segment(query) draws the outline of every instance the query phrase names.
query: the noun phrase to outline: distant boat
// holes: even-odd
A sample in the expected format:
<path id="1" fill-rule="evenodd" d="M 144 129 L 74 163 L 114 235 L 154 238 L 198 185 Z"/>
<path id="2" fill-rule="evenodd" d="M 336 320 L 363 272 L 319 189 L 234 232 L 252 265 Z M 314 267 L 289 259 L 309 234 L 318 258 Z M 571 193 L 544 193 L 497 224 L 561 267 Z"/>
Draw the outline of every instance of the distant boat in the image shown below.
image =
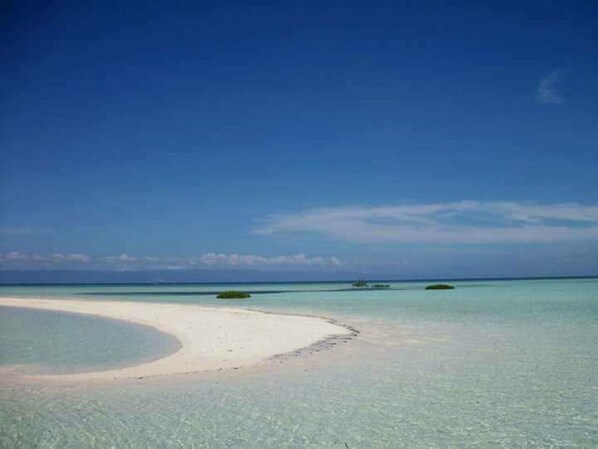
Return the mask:
<path id="1" fill-rule="evenodd" d="M 390 288 L 390 284 L 384 284 L 380 283 L 372 284 L 371 285 L 366 281 L 362 280 L 358 280 L 353 283 L 352 286 L 356 288 L 363 289 L 383 289 Z"/>

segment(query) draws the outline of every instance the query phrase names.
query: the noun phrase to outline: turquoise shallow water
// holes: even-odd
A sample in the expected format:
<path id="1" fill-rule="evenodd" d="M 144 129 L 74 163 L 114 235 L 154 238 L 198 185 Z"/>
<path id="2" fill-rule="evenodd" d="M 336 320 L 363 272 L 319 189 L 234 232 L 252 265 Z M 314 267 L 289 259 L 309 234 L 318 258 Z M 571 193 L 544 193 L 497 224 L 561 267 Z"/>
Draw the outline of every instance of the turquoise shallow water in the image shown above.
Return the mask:
<path id="1" fill-rule="evenodd" d="M 124 366 L 160 357 L 176 350 L 181 346 L 174 337 L 158 332 L 151 328 L 129 323 L 77 314 L 8 307 L 0 307 L 0 366 L 18 366 L 22 372 L 51 374 L 92 371 Z"/>
<path id="2" fill-rule="evenodd" d="M 73 388 L 0 381 L 0 447 L 298 447 L 598 447 L 598 280 L 594 279 L 456 282 L 456 291 L 423 291 L 423 283 L 395 283 L 389 291 L 338 291 L 347 284 L 247 285 L 233 288 L 277 293 L 255 294 L 246 302 L 223 303 L 204 293 L 231 287 L 214 285 L 11 287 L 0 287 L 0 296 L 76 297 L 90 300 L 179 301 L 221 306 L 231 304 L 255 309 L 325 315 L 352 324 L 362 331 L 358 339 L 325 351 L 234 373 Z M 25 363 L 46 365 L 72 357 L 79 361 L 78 370 L 97 364 L 108 366 L 110 349 L 87 351 L 83 346 L 69 347 L 66 336 L 74 332 L 78 324 L 62 333 L 31 324 L 29 338 L 53 342 L 56 352 L 50 360 L 32 342 Z M 123 338 L 118 363 L 147 355 L 148 347 Z M 106 320 L 98 320 L 93 343 L 101 346 L 102 335 L 113 335 Z M 54 321 L 48 317 L 20 317 L 21 322 Z M 23 330 L 7 329 L 0 333 L 16 338 Z"/>

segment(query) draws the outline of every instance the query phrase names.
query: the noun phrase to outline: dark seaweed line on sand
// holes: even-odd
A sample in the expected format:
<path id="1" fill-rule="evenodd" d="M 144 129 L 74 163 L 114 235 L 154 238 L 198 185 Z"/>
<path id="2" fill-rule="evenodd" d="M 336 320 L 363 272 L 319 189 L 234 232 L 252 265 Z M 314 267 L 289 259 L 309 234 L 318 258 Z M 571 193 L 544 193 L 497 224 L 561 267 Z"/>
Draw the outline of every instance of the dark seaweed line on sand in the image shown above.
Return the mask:
<path id="1" fill-rule="evenodd" d="M 347 343 L 355 338 L 360 334 L 359 330 L 352 326 L 332 318 L 318 315 L 303 314 L 297 313 L 274 312 L 256 309 L 246 309 L 244 310 L 255 311 L 266 314 L 275 315 L 297 316 L 301 317 L 316 318 L 324 320 L 328 323 L 347 329 L 350 334 L 338 335 L 330 335 L 308 346 L 297 349 L 292 351 L 273 355 L 264 361 L 283 363 L 287 359 L 293 357 L 298 357 L 332 349 L 339 343 Z"/>

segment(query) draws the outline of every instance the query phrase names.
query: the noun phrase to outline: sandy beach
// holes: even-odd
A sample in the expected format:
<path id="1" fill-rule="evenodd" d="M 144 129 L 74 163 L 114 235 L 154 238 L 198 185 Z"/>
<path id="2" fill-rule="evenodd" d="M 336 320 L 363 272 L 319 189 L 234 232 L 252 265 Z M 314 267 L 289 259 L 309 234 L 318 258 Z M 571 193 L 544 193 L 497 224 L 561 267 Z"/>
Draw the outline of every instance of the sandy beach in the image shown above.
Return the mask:
<path id="1" fill-rule="evenodd" d="M 126 321 L 152 327 L 177 338 L 182 346 L 178 351 L 163 358 L 134 366 L 110 370 L 82 373 L 54 375 L 38 375 L 37 378 L 61 380 L 99 380 L 136 378 L 237 368 L 254 364 L 273 356 L 290 352 L 312 345 L 330 336 L 351 334 L 350 329 L 328 322 L 325 318 L 273 314 L 233 308 L 214 308 L 183 304 L 148 303 L 20 298 L 2 297 L 0 301 L 0 306 L 30 308 L 84 314 Z"/>

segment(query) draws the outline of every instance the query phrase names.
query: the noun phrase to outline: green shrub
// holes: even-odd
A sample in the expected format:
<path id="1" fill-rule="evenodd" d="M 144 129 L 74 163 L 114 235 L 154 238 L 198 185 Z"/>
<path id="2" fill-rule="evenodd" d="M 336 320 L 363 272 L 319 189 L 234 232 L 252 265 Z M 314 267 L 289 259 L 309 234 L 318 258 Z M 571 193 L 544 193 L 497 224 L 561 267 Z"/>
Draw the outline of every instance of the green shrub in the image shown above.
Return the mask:
<path id="1" fill-rule="evenodd" d="M 243 299 L 251 297 L 252 296 L 248 293 L 239 291 L 225 291 L 218 294 L 216 298 L 223 299 Z"/>
<path id="2" fill-rule="evenodd" d="M 447 284 L 433 284 L 425 287 L 426 290 L 447 290 L 454 289 L 455 287 L 451 285 Z"/>

